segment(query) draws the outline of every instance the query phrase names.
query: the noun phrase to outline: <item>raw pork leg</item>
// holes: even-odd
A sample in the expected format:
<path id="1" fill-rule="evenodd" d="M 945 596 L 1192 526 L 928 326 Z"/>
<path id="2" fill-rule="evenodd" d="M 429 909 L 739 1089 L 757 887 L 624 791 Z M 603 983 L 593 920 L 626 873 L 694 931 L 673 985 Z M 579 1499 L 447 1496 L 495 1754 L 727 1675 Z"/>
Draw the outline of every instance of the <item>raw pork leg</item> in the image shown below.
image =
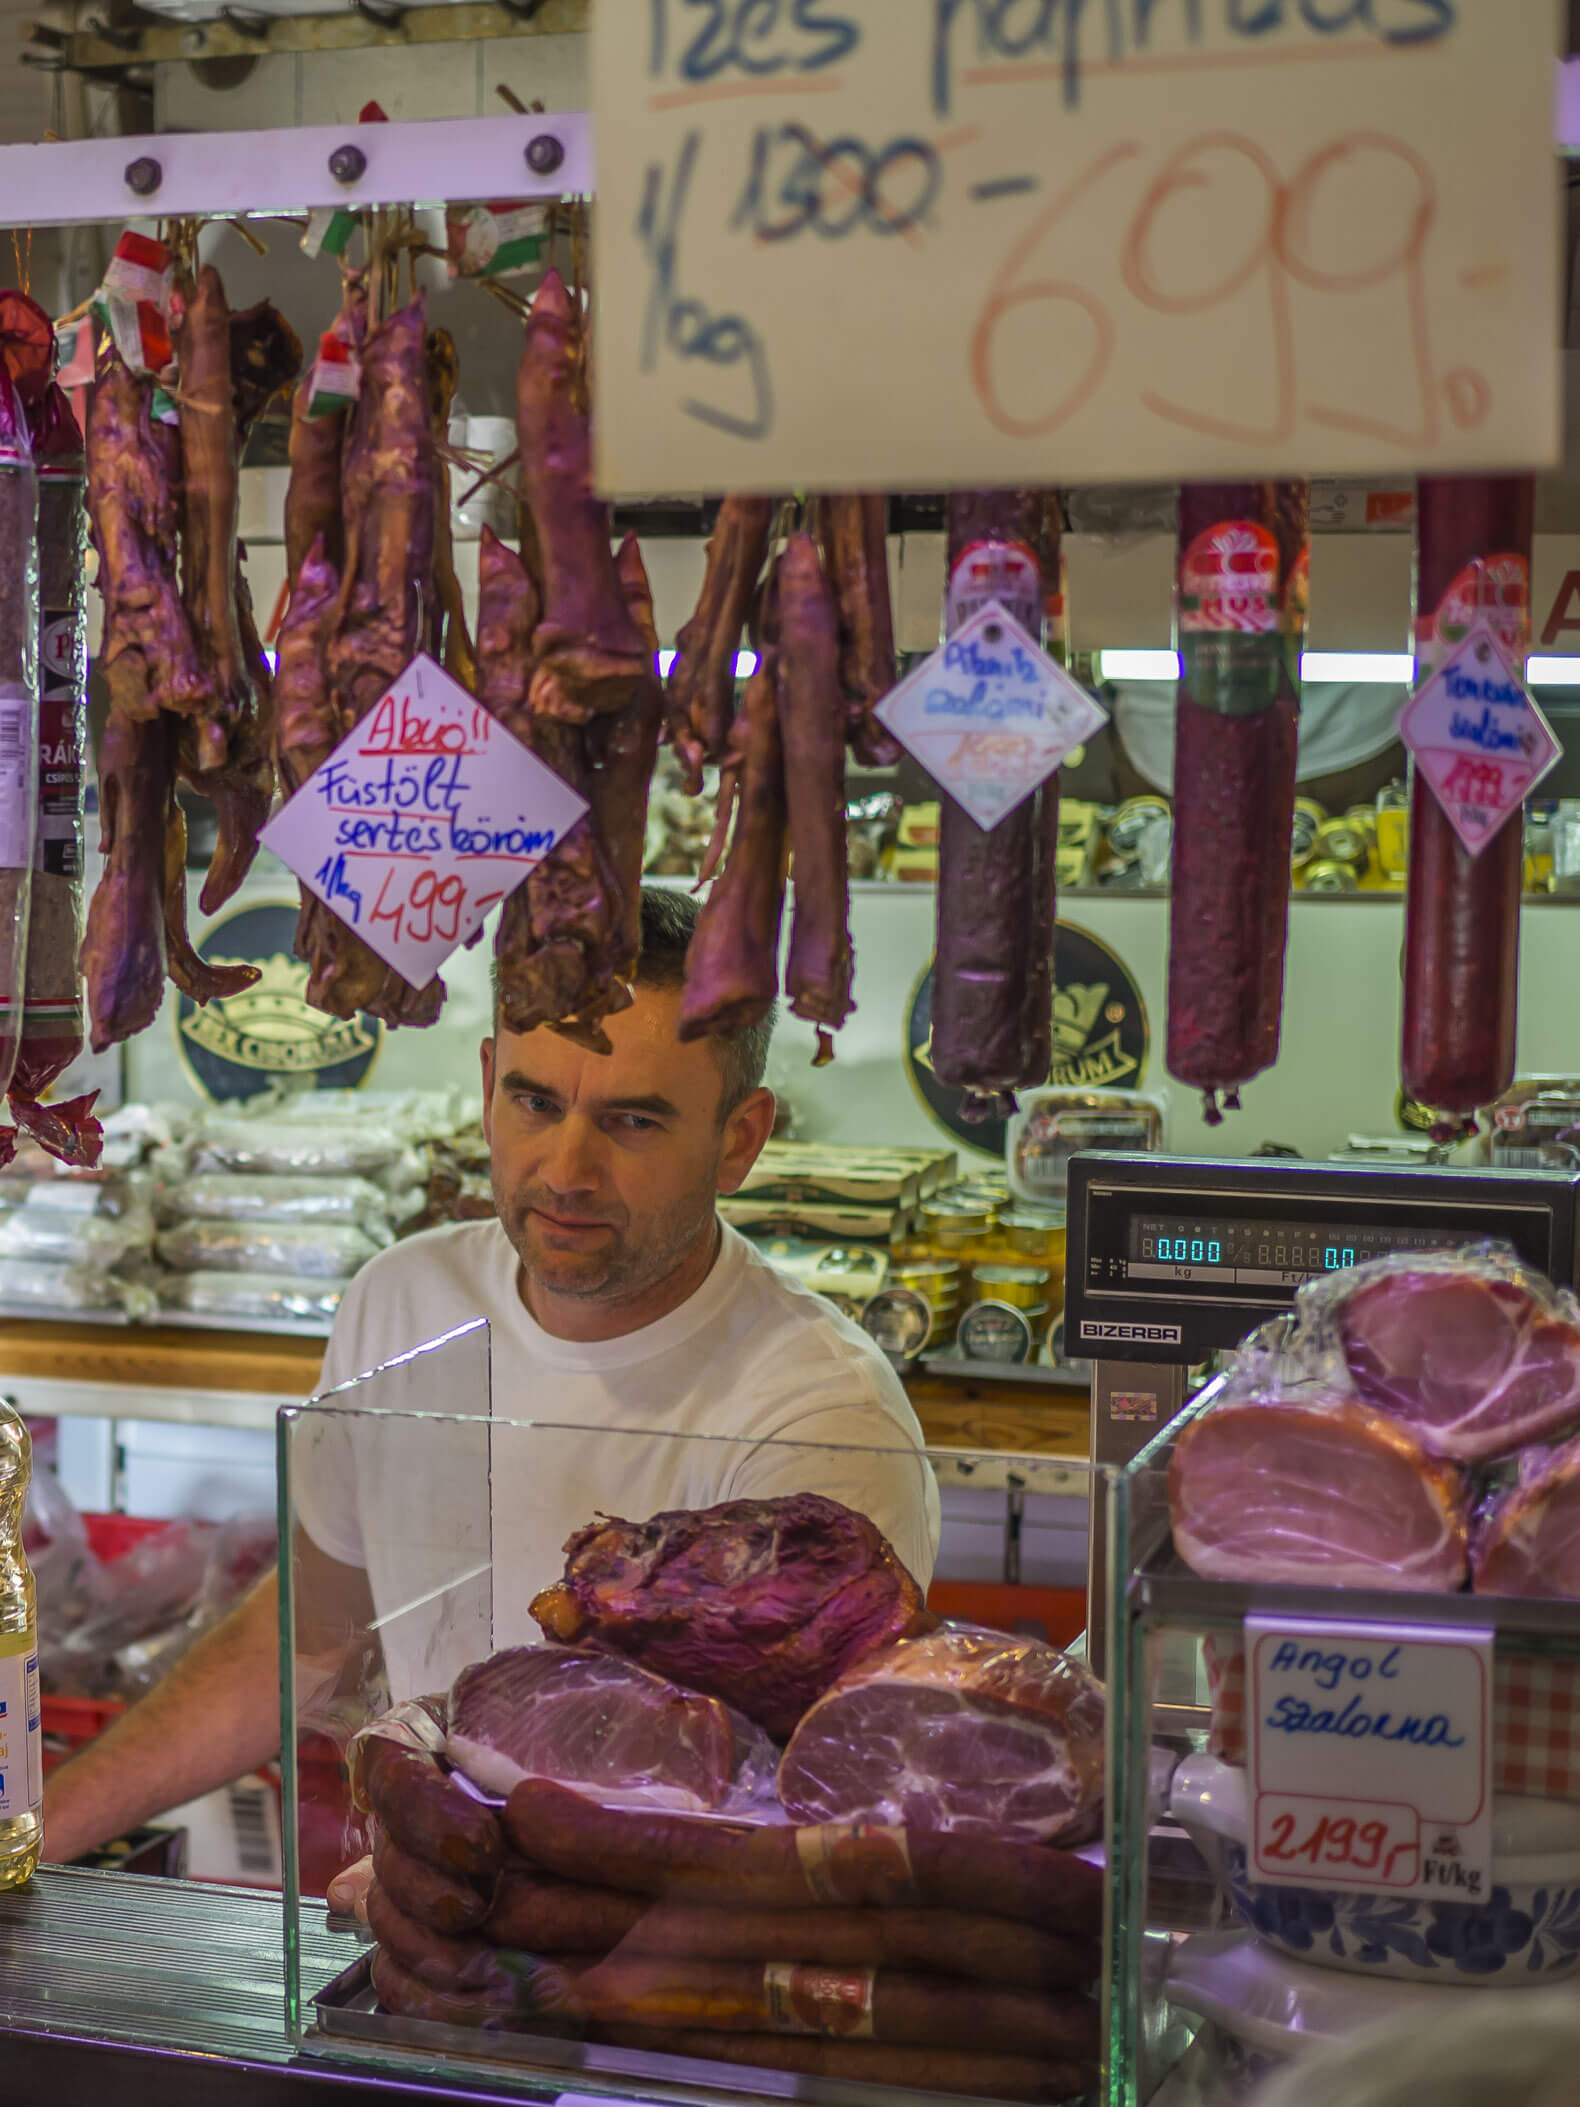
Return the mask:
<path id="1" fill-rule="evenodd" d="M 1470 1258 L 1458 1257 L 1449 1266 L 1383 1271 L 1339 1300 L 1334 1312 L 1352 1383 L 1362 1401 L 1410 1425 L 1432 1453 L 1466 1464 L 1504 1455 L 1580 1422 L 1580 1327 L 1552 1313 L 1534 1291 Z"/>
<path id="2" fill-rule="evenodd" d="M 1302 1403 L 1249 1398 L 1222 1403 L 1185 1428 L 1170 1461 L 1168 1487 L 1175 1547 L 1191 1570 L 1203 1579 L 1404 1590 L 1458 1590 L 1465 1581 L 1468 1532 L 1467 1490 L 1460 1471 L 1429 1453 L 1410 1431 L 1351 1399 Z"/>
<path id="3" fill-rule="evenodd" d="M 618 1657 L 545 1647 L 514 1647 L 463 1670 L 451 1691 L 447 1756 L 468 1778 L 487 1791 L 505 1796 L 524 1778 L 548 1779 L 594 1791 L 605 1804 L 637 1803 L 693 1812 L 714 1809 L 725 1796 L 740 1757 L 727 1708 L 715 1699 L 692 1695 Z"/>
<path id="4" fill-rule="evenodd" d="M 1580 1596 L 1580 1438 L 1554 1450 L 1531 1453 L 1521 1458 L 1520 1480 L 1517 1486 L 1493 1500 L 1478 1519 L 1472 1541 L 1473 1588 L 1479 1593 L 1568 1598 Z"/>
<path id="5" fill-rule="evenodd" d="M 1086 1668 L 1044 1642 L 984 1631 L 945 1628 L 927 1637 L 905 1640 L 857 1664 L 806 1716 L 790 1742 L 779 1772 L 780 1799 L 796 1822 L 872 1821 L 906 1827 L 1022 1836 L 1042 1841 L 1080 1841 L 1094 1833 L 1102 1800 L 1105 1704 L 1102 1687 Z"/>

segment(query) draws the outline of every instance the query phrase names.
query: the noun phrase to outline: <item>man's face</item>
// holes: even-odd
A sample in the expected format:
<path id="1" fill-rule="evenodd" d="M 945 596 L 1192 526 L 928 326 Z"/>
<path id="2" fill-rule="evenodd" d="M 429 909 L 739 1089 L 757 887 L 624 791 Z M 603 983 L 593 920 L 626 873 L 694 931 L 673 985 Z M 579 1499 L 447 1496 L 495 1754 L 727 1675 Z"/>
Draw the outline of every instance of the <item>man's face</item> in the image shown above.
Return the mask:
<path id="1" fill-rule="evenodd" d="M 485 1131 L 490 1142 L 493 1192 L 500 1219 L 524 1266 L 529 1296 L 573 1298 L 615 1304 L 633 1301 L 677 1272 L 705 1239 L 711 1257 L 715 1197 L 739 1186 L 772 1126 L 773 1099 L 759 1090 L 721 1121 L 722 1073 L 717 1056 L 705 1042 L 683 1044 L 677 1037 L 681 991 L 637 987 L 631 1007 L 604 1022 L 612 1053 L 596 1055 L 546 1027 L 521 1035 L 502 1030 L 482 1047 Z"/>

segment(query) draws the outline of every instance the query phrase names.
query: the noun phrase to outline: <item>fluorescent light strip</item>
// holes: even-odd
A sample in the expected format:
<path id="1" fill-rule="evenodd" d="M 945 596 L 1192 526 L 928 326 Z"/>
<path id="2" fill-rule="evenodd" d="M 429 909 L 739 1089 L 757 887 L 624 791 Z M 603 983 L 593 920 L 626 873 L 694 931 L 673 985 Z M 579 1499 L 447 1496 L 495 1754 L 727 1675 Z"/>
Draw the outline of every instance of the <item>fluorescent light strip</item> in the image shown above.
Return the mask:
<path id="1" fill-rule="evenodd" d="M 758 661 L 757 654 L 749 649 L 737 652 L 734 669 L 736 678 L 748 678 L 756 672 Z M 672 648 L 659 651 L 657 658 L 657 668 L 660 678 L 667 678 L 678 654 Z"/>
<path id="2" fill-rule="evenodd" d="M 1580 687 L 1580 656 L 1533 656 L 1527 661 L 1526 678 L 1531 684 L 1541 686 Z"/>
<path id="3" fill-rule="evenodd" d="M 1414 661 L 1411 654 L 1305 652 L 1302 657 L 1301 674 L 1303 681 L 1351 684 L 1377 684 L 1410 685 L 1414 677 Z"/>

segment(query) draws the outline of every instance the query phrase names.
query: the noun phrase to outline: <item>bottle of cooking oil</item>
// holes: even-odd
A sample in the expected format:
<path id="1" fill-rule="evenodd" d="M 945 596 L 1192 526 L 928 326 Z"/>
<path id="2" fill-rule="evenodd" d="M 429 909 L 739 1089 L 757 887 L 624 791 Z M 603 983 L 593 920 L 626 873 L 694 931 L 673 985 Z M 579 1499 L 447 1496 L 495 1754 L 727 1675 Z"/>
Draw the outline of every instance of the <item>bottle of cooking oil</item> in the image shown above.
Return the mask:
<path id="1" fill-rule="evenodd" d="M 31 1472 L 31 1441 L 23 1420 L 0 1399 L 0 1891 L 29 1881 L 37 1866 L 43 1842 L 43 1795 L 35 1581 L 23 1547 L 23 1514 Z"/>

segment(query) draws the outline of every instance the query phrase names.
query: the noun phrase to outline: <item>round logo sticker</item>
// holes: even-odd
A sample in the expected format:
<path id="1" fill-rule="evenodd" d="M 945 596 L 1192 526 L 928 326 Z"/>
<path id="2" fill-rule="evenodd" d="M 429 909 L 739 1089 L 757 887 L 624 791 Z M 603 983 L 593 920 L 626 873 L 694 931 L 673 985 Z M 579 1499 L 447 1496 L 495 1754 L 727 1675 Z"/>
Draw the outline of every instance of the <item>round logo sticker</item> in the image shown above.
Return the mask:
<path id="1" fill-rule="evenodd" d="M 1278 543 L 1270 530 L 1253 520 L 1232 520 L 1218 524 L 1192 539 L 1181 561 L 1178 590 L 1178 619 L 1181 632 L 1272 634 L 1281 628 Z"/>
<path id="2" fill-rule="evenodd" d="M 1048 1081 L 1057 1087 L 1090 1090 L 1141 1087 L 1151 1040 L 1146 1010 L 1138 984 L 1118 955 L 1088 930 L 1061 920 L 1055 929 L 1053 1059 Z M 933 965 L 931 959 L 912 991 L 907 1018 L 904 1062 L 913 1087 L 931 1117 L 954 1141 L 977 1153 L 1003 1160 L 1007 1123 L 995 1120 L 972 1124 L 960 1116 L 965 1092 L 938 1079 L 931 1060 Z"/>
<path id="3" fill-rule="evenodd" d="M 293 1078 L 315 1088 L 355 1088 L 366 1080 L 382 1044 L 383 1024 L 365 1013 L 349 1020 L 336 1019 L 307 1004 L 308 966 L 292 954 L 299 909 L 294 902 L 243 905 L 214 923 L 195 946 L 199 956 L 213 963 L 247 963 L 259 968 L 259 980 L 245 992 L 201 1007 L 182 993 L 176 1005 L 175 1028 L 180 1057 L 200 1091 L 214 1101 L 231 1101 L 256 1095 L 274 1083 Z"/>

